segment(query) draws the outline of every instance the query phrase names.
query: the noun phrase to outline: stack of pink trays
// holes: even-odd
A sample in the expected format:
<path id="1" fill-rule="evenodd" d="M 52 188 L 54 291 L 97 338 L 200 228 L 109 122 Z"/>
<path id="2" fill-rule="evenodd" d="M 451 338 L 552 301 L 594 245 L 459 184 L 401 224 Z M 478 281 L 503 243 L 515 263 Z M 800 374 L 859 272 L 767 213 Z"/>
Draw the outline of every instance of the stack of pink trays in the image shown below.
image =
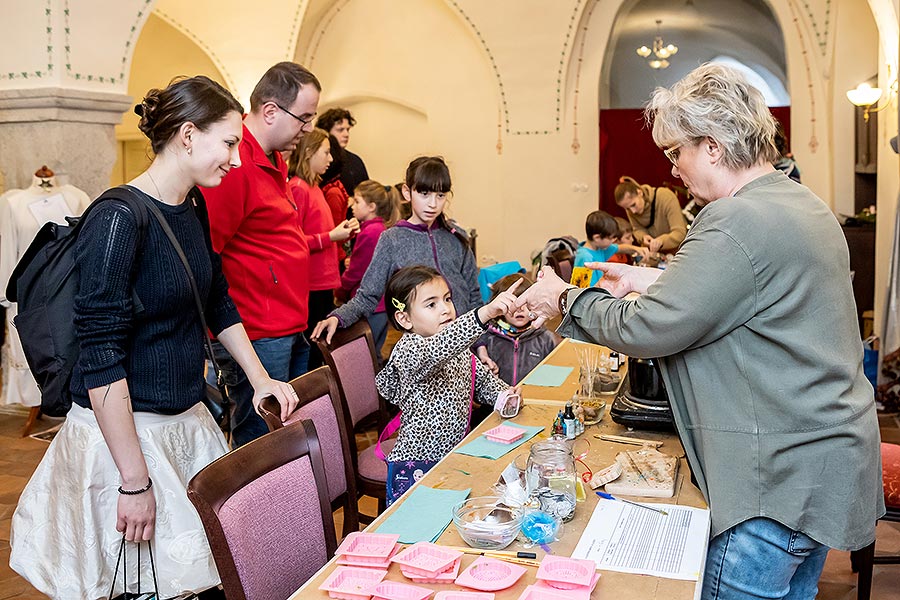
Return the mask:
<path id="1" fill-rule="evenodd" d="M 588 600 L 600 577 L 596 570 L 596 565 L 594 561 L 577 559 L 548 555 L 542 561 L 536 576 L 537 583 L 529 586 L 517 600 Z"/>
<path id="2" fill-rule="evenodd" d="M 401 547 L 398 543 L 399 535 L 392 535 L 354 532 L 349 534 L 336 551 L 337 561 L 339 565 L 319 587 L 320 590 L 328 591 L 330 597 L 343 600 L 369 600 L 375 594 L 372 590 L 378 587 L 385 577 L 392 558 L 397 554 Z M 429 593 L 418 599 L 422 600 L 430 595 L 431 590 L 425 590 Z M 413 600 L 414 596 L 401 596 L 409 600 Z"/>
<path id="3" fill-rule="evenodd" d="M 463 554 L 428 542 L 418 542 L 393 557 L 392 562 L 397 563 L 400 567 L 402 574 L 415 583 L 452 583 L 456 577 Z"/>

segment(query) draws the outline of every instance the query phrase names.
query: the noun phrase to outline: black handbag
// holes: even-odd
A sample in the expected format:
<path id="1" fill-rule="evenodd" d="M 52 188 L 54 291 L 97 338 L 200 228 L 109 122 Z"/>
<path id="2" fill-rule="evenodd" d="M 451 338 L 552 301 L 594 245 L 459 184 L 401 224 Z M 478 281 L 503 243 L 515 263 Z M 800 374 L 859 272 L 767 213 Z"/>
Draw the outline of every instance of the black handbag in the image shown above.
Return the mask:
<path id="1" fill-rule="evenodd" d="M 208 328 L 205 318 L 203 305 L 196 282 L 186 256 L 178 241 L 159 208 L 151 202 L 146 202 L 151 214 L 155 217 L 178 255 L 185 269 L 192 290 L 204 337 L 208 358 L 214 370 L 216 378 L 216 385 L 206 381 L 206 392 L 203 402 L 222 431 L 228 436 L 231 429 L 231 410 L 232 404 L 228 396 L 222 373 L 215 358 L 211 342 L 207 334 Z M 192 204 L 199 201 L 193 194 L 189 194 L 189 200 Z"/>
<path id="2" fill-rule="evenodd" d="M 160 600 L 158 593 L 158 583 L 153 555 L 151 542 L 146 541 L 150 559 L 151 570 L 153 581 L 153 591 L 141 593 L 141 546 L 143 542 L 137 542 L 137 592 L 129 591 L 127 561 L 127 552 L 125 535 L 123 534 L 119 552 L 108 597 L 112 600 Z M 123 593 L 115 597 L 112 596 L 119 571 L 119 564 L 122 564 L 123 582 Z"/>

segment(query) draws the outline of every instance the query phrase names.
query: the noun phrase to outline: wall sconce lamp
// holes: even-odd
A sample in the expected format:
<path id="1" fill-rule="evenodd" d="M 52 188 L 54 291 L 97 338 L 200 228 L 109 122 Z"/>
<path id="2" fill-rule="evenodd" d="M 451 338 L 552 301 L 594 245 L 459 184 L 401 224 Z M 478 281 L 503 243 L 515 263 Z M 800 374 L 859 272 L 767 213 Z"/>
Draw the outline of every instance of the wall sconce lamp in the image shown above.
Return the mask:
<path id="1" fill-rule="evenodd" d="M 898 92 L 898 80 L 894 79 L 887 89 L 887 101 L 880 107 L 873 108 L 885 95 L 883 90 L 877 87 L 873 87 L 867 83 L 861 83 L 854 89 L 846 92 L 847 97 L 852 104 L 864 108 L 863 118 L 864 122 L 868 122 L 870 114 L 879 112 L 891 105 Z"/>

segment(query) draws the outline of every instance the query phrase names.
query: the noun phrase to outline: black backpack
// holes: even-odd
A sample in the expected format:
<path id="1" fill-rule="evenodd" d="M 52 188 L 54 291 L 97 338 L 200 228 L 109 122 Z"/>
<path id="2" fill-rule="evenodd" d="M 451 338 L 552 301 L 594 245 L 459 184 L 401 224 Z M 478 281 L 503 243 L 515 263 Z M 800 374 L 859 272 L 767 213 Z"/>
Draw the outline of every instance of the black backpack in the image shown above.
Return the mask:
<path id="1" fill-rule="evenodd" d="M 74 366 L 78 358 L 80 349 L 75 330 L 73 309 L 75 297 L 78 292 L 79 280 L 75 273 L 75 246 L 81 226 L 88 214 L 107 199 L 116 199 L 126 203 L 131 209 L 138 222 L 138 249 L 142 248 L 148 221 L 147 207 L 129 189 L 119 187 L 108 190 L 90 204 L 81 217 L 67 217 L 68 226 L 50 222 L 41 228 L 16 266 L 10 278 L 6 292 L 7 300 L 18 303 L 18 314 L 13 320 L 21 341 L 27 363 L 41 391 L 41 412 L 49 416 L 65 416 L 71 407 L 72 399 L 69 386 Z"/>

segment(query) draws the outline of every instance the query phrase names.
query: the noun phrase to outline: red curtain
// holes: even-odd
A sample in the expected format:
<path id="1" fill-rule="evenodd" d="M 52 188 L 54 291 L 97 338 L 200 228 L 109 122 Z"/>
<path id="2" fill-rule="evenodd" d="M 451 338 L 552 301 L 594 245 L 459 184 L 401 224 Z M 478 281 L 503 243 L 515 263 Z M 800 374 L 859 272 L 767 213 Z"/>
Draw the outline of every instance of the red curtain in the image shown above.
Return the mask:
<path id="1" fill-rule="evenodd" d="M 600 161 L 599 166 L 599 208 L 615 216 L 625 216 L 625 212 L 615 204 L 613 193 L 619 179 L 623 175 L 631 176 L 642 184 L 682 186 L 681 181 L 671 175 L 671 164 L 653 141 L 650 129 L 644 124 L 643 109 L 605 109 L 600 111 L 599 124 Z M 790 106 L 786 107 L 770 107 L 771 112 L 784 126 L 787 139 L 790 140 Z M 680 196 L 682 203 L 686 203 L 686 197 Z"/>

